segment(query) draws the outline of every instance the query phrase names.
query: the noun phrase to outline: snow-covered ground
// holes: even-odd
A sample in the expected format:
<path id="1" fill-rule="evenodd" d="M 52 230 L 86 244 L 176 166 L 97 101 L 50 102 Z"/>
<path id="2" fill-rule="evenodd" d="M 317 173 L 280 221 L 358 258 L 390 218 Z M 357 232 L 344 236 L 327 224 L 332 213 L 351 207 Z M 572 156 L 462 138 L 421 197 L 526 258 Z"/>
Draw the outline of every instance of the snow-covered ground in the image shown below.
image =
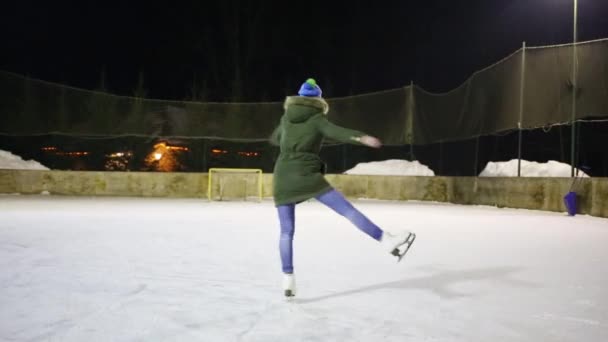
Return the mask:
<path id="1" fill-rule="evenodd" d="M 34 160 L 24 160 L 19 156 L 15 155 L 8 151 L 0 150 L 0 169 L 19 169 L 42 170 L 48 170 L 47 167 Z"/>
<path id="2" fill-rule="evenodd" d="M 549 161 L 545 163 L 534 162 L 523 160 L 521 162 L 521 177 L 571 177 L 571 165 L 555 161 Z M 482 177 L 516 177 L 518 168 L 518 160 L 516 159 L 504 162 L 489 162 L 479 176 Z M 580 170 L 578 172 L 578 177 L 590 177 L 584 172 Z"/>
<path id="3" fill-rule="evenodd" d="M 389 175 L 412 176 L 434 176 L 434 172 L 427 166 L 422 164 L 418 161 L 413 161 L 393 159 L 390 160 L 359 163 L 351 169 L 344 172 L 345 174 L 360 175 Z"/>
<path id="4" fill-rule="evenodd" d="M 418 161 L 410 161 L 404 160 L 392 159 L 390 160 L 360 163 L 351 169 L 344 172 L 345 174 L 362 175 L 389 175 L 412 176 L 435 176 L 434 172 L 427 166 L 422 164 Z M 571 167 L 567 164 L 555 161 L 549 161 L 545 163 L 534 162 L 523 160 L 521 162 L 521 176 L 526 177 L 570 177 L 571 173 Z M 481 177 L 517 177 L 518 160 L 514 159 L 506 162 L 489 162 L 484 169 L 479 175 Z M 578 177 L 590 177 L 582 171 L 579 171 Z"/>
<path id="5" fill-rule="evenodd" d="M 358 201 L 354 204 L 379 225 L 393 231 L 412 228 L 419 236 L 407 257 L 400 264 L 347 221 L 314 201 L 298 205 L 295 256 L 298 296 L 294 302 L 285 302 L 280 288 L 281 276 L 278 255 L 278 225 L 272 203 L 210 202 L 192 199 L 102 198 L 0 195 L 0 341 L 451 341 L 532 341 L 606 341 L 608 334 L 608 220 L 581 215 L 573 217 L 560 213 L 416 202 Z"/>

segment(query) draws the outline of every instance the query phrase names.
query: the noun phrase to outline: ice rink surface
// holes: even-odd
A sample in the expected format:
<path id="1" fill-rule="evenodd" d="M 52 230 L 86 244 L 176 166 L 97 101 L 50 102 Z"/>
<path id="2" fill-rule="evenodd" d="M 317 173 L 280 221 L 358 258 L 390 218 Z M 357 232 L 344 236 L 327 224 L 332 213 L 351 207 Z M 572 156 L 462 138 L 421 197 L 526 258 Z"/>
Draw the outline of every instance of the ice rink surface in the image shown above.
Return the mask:
<path id="1" fill-rule="evenodd" d="M 417 241 L 401 264 L 343 218 L 316 202 L 299 204 L 296 211 L 295 262 L 298 295 L 292 303 L 283 300 L 278 252 L 278 224 L 273 203 L 216 202 L 194 199 L 111 198 L 4 195 L 0 197 L 0 341 L 430 341 L 586 341 L 608 342 L 608 219 L 579 215 L 572 217 L 559 213 L 421 202 L 355 201 L 355 206 L 383 228 L 392 231 L 411 229 L 417 233 Z"/>

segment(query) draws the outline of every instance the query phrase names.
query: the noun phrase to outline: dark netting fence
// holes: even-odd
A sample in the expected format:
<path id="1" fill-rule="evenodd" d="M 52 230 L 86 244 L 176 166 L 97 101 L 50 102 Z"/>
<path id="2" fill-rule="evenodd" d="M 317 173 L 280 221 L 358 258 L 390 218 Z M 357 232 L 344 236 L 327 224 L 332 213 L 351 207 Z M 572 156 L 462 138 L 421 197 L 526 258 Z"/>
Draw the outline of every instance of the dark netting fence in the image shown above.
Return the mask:
<path id="1" fill-rule="evenodd" d="M 605 148 L 608 132 L 608 39 L 581 43 L 546 47 L 525 47 L 493 65 L 477 72 L 458 88 L 444 94 L 432 94 L 414 85 L 381 92 L 327 100 L 330 105 L 330 119 L 337 124 L 364 131 L 381 138 L 387 146 L 379 151 L 358 146 L 327 143 L 321 153 L 330 173 L 340 173 L 361 162 L 394 159 L 418 160 L 439 175 L 473 176 L 479 174 L 488 161 L 504 161 L 518 158 L 540 162 L 555 160 L 581 167 L 594 176 L 608 176 L 608 154 Z M 27 159 L 32 158 L 53 169 L 86 170 L 175 171 L 204 172 L 212 167 L 258 168 L 271 172 L 278 148 L 268 145 L 267 139 L 282 115 L 282 103 L 209 103 L 155 100 L 121 96 L 75 88 L 33 79 L 7 72 L 0 72 L 0 149 L 8 150 Z"/>

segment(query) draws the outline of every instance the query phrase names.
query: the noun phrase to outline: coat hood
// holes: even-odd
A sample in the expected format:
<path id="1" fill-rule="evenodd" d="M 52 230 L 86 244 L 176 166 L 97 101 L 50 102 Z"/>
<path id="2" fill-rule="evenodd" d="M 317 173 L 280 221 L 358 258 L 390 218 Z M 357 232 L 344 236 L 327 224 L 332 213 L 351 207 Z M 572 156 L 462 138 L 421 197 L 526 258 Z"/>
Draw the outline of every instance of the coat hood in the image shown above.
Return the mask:
<path id="1" fill-rule="evenodd" d="M 323 98 L 317 97 L 291 96 L 288 96 L 284 103 L 285 115 L 290 122 L 295 123 L 303 122 L 320 112 L 327 115 L 329 108 L 329 106 Z"/>

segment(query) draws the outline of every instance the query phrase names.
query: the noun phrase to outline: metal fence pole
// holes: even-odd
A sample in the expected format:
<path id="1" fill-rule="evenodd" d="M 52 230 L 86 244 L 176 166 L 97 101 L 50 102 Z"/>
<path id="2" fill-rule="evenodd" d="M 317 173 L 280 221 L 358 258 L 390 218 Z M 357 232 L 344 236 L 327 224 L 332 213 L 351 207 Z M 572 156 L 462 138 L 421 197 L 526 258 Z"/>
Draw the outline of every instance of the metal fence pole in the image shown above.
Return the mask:
<path id="1" fill-rule="evenodd" d="M 572 94 L 571 135 L 571 177 L 575 177 L 575 162 L 576 128 L 576 108 L 577 78 L 577 49 L 576 45 L 577 41 L 577 7 L 578 1 L 574 0 L 573 36 L 572 61 Z"/>
<path id="2" fill-rule="evenodd" d="M 526 45 L 525 40 L 522 44 L 522 50 L 520 80 L 520 89 L 519 110 L 518 131 L 519 129 L 518 144 L 518 165 L 517 176 L 520 177 L 521 175 L 521 168 L 522 146 L 522 125 L 524 104 L 525 84 L 525 63 Z"/>
<path id="3" fill-rule="evenodd" d="M 440 141 L 439 144 L 439 175 L 441 176 L 445 175 L 443 173 L 443 141 Z"/>
<path id="4" fill-rule="evenodd" d="M 474 177 L 478 177 L 479 173 L 478 171 L 479 155 L 479 141 L 480 137 L 479 134 L 476 138 L 475 147 L 475 152 L 474 171 Z"/>
<path id="5" fill-rule="evenodd" d="M 409 130 L 408 128 L 409 139 L 410 159 L 412 161 L 416 160 L 414 153 L 413 147 L 414 139 L 414 134 L 413 130 L 414 130 L 413 124 L 414 120 L 414 85 L 413 81 L 414 80 L 410 81 L 409 95 L 408 112 Z"/>
<path id="6" fill-rule="evenodd" d="M 203 138 L 202 141 L 202 159 L 203 163 L 201 172 L 208 172 L 207 163 L 207 148 L 206 139 Z"/>

